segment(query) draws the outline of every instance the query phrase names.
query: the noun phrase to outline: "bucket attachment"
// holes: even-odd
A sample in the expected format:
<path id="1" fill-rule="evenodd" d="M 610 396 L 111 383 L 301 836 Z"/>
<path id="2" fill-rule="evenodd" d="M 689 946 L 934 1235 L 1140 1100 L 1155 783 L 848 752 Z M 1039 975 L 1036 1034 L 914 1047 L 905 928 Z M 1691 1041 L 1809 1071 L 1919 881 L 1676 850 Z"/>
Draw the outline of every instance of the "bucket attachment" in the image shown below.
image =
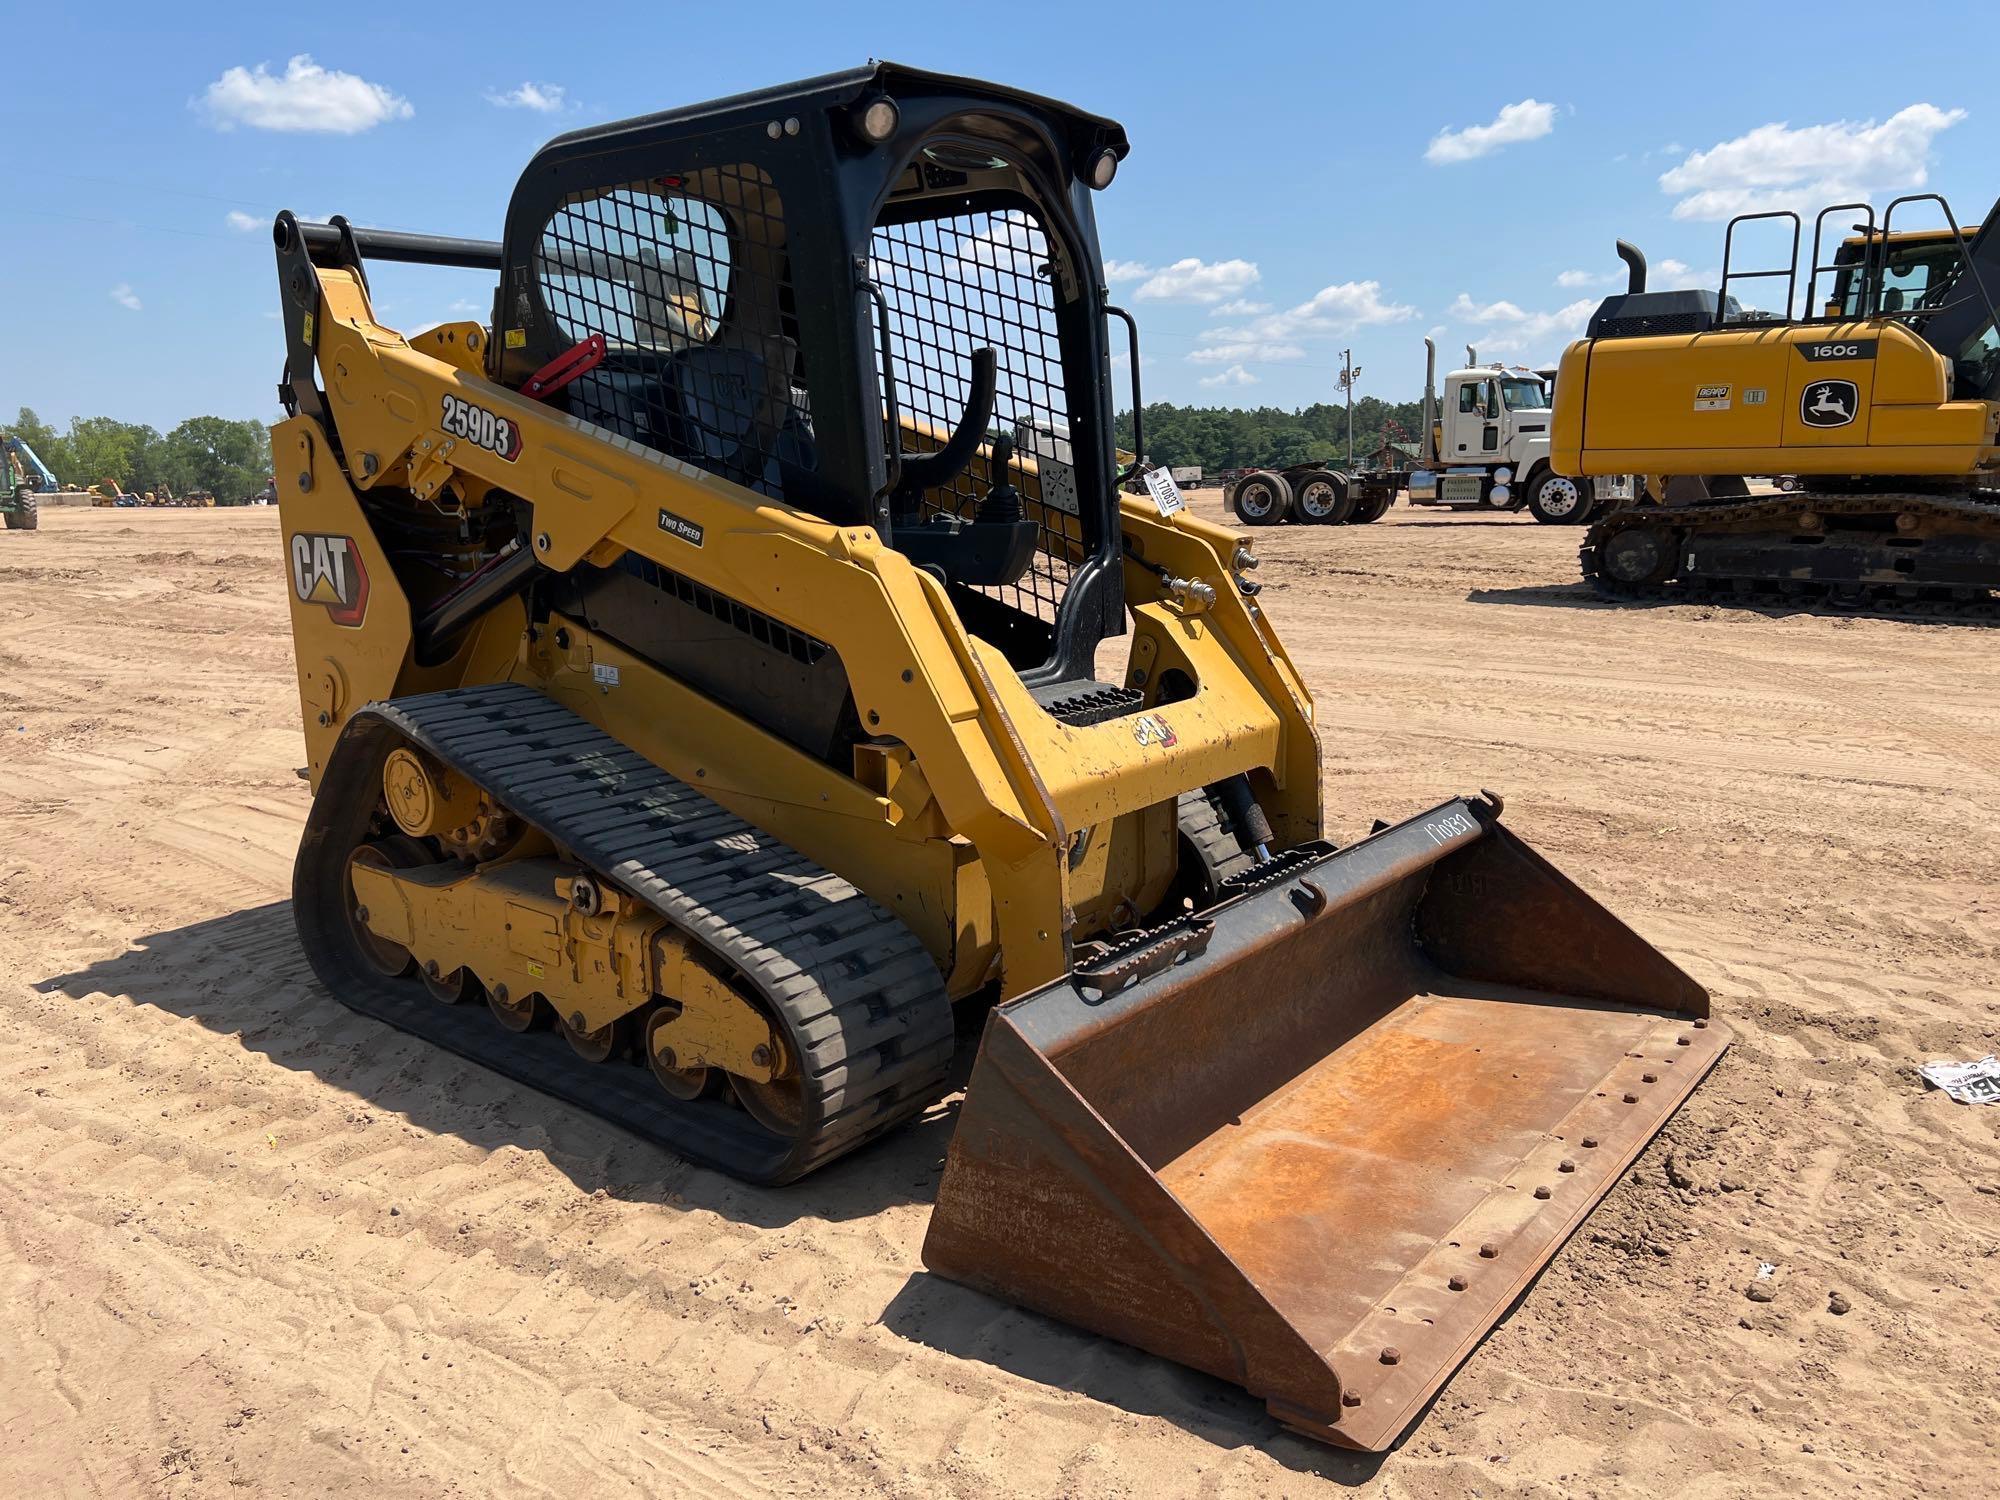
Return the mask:
<path id="1" fill-rule="evenodd" d="M 1295 1430 L 1348 1448 L 1388 1448 L 1717 1060 L 1726 1042 L 1701 987 L 1500 825 L 1498 801 L 1458 800 L 1336 852 L 1321 844 L 1293 851 L 1246 875 L 1225 900 L 993 1011 L 964 1100 L 922 1258 L 938 1274 L 1241 1384 Z"/>

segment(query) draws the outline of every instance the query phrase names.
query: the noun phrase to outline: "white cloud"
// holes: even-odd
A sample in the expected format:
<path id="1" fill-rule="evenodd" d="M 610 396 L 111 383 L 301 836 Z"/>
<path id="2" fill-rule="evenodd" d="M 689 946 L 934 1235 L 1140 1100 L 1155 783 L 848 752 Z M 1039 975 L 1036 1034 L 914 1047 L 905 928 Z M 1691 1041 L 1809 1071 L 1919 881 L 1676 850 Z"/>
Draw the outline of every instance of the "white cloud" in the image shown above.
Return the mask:
<path id="1" fill-rule="evenodd" d="M 1205 304 L 1220 303 L 1238 296 L 1261 279 L 1257 264 L 1239 258 L 1211 263 L 1190 256 L 1161 269 L 1135 262 L 1114 260 L 1105 263 L 1108 281 L 1141 281 L 1134 294 L 1137 299 Z"/>
<path id="2" fill-rule="evenodd" d="M 1685 220 L 1723 220 L 1739 213 L 1780 208 L 1804 209 L 1844 199 L 1863 199 L 1877 192 L 1921 187 L 1927 182 L 1934 137 L 1965 118 L 1965 111 L 1918 102 L 1883 121 L 1840 121 L 1794 129 L 1784 122 L 1770 123 L 1691 155 L 1658 178 L 1662 191 L 1679 196 L 1672 217 Z"/>
<path id="3" fill-rule="evenodd" d="M 1194 349 L 1187 357 L 1189 362 L 1214 364 L 1250 360 L 1264 362 L 1283 362 L 1302 359 L 1306 351 L 1300 345 L 1273 340 L 1239 340 Z"/>
<path id="4" fill-rule="evenodd" d="M 1205 387 L 1242 387 L 1259 383 L 1258 377 L 1252 374 L 1239 363 L 1230 365 L 1227 369 L 1210 376 L 1201 378 L 1198 383 Z"/>
<path id="5" fill-rule="evenodd" d="M 1648 290 L 1714 289 L 1720 277 L 1719 267 L 1697 272 L 1686 263 L 1668 256 L 1649 269 Z"/>
<path id="6" fill-rule="evenodd" d="M 1596 272 L 1578 269 L 1564 270 L 1555 278 L 1555 285 L 1565 289 L 1575 289 L 1609 284 L 1618 280 L 1620 272 Z"/>
<path id="7" fill-rule="evenodd" d="M 1210 310 L 1212 316 L 1253 316 L 1269 312 L 1273 305 L 1267 302 L 1253 301 L 1239 298 L 1214 306 Z"/>
<path id="8" fill-rule="evenodd" d="M 230 210 L 225 217 L 229 228 L 237 232 L 252 232 L 265 222 L 257 217 L 239 210 Z"/>
<path id="9" fill-rule="evenodd" d="M 141 310 L 142 306 L 141 300 L 128 283 L 119 283 L 111 289 L 109 295 L 114 302 L 127 309 L 135 312 Z"/>
<path id="10" fill-rule="evenodd" d="M 1451 164 L 1482 157 L 1505 146 L 1529 141 L 1549 135 L 1554 127 L 1555 106 L 1529 98 L 1503 107 L 1491 122 L 1456 130 L 1444 129 L 1432 139 L 1425 153 L 1427 160 L 1434 164 Z"/>
<path id="11" fill-rule="evenodd" d="M 566 89 L 560 85 L 525 81 L 513 89 L 502 91 L 488 91 L 485 96 L 489 103 L 501 108 L 521 108 L 543 113 L 558 113 L 566 106 Z"/>
<path id="12" fill-rule="evenodd" d="M 1347 333 L 1361 327 L 1404 321 L 1417 315 L 1413 306 L 1384 301 L 1377 280 L 1331 284 L 1300 304 L 1283 311 L 1256 316 L 1246 323 L 1208 328 L 1196 337 L 1199 346 L 1186 357 L 1191 363 L 1287 362 L 1304 358 L 1306 351 L 1298 340 L 1309 335 Z"/>
<path id="13" fill-rule="evenodd" d="M 1506 299 L 1481 304 L 1462 291 L 1447 310 L 1449 315 L 1461 323 L 1472 323 L 1484 330 L 1476 342 L 1488 354 L 1517 353 L 1524 350 L 1533 350 L 1538 356 L 1554 352 L 1554 347 L 1580 336 L 1598 302 L 1589 298 L 1579 299 L 1553 311 L 1530 311 Z"/>
<path id="14" fill-rule="evenodd" d="M 283 75 L 273 75 L 262 62 L 253 69 L 232 66 L 207 88 L 200 102 L 217 128 L 228 130 L 239 124 L 272 131 L 355 134 L 392 120 L 411 118 L 414 107 L 387 89 L 352 74 L 324 69 L 305 53 L 290 58 Z"/>

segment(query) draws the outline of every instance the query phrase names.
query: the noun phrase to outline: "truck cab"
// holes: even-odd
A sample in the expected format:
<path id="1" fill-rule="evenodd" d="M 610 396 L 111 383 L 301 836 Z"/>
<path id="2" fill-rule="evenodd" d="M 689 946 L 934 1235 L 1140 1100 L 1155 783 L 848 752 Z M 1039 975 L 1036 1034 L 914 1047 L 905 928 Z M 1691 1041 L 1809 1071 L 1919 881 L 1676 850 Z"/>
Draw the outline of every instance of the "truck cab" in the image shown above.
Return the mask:
<path id="1" fill-rule="evenodd" d="M 1440 458 L 1448 465 L 1505 465 L 1522 474 L 1534 459 L 1547 457 L 1551 400 L 1541 376 L 1524 368 L 1493 365 L 1454 370 L 1445 376 L 1443 405 L 1440 415 Z"/>
<path id="2" fill-rule="evenodd" d="M 1552 382 L 1545 372 L 1497 363 L 1479 363 L 1469 348 L 1467 364 L 1444 375 L 1440 400 L 1437 394 L 1434 345 L 1428 340 L 1422 463 L 1408 480 L 1411 504 L 1449 508 L 1529 509 L 1538 522 L 1575 524 L 1586 519 L 1600 501 L 1630 498 L 1630 481 L 1594 484 L 1558 474 L 1551 466 Z"/>

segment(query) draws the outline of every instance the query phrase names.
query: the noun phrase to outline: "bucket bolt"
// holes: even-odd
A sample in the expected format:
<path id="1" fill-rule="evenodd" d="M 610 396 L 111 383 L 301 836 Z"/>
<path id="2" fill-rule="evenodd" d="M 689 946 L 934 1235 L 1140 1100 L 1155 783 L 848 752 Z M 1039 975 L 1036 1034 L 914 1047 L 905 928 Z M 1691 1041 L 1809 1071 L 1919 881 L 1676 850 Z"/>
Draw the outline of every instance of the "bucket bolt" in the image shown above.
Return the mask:
<path id="1" fill-rule="evenodd" d="M 1565 1173 L 1573 1173 L 1576 1169 L 1576 1163 L 1571 1159 L 1565 1158 L 1559 1164 L 1559 1171 Z"/>
<path id="2" fill-rule="evenodd" d="M 1400 1363 L 1402 1356 L 1401 1351 L 1393 1346 L 1388 1346 L 1381 1349 L 1379 1358 L 1382 1364 L 1392 1366 Z"/>
<path id="3" fill-rule="evenodd" d="M 1469 1284 L 1465 1276 L 1455 1274 L 1448 1279 L 1448 1286 L 1451 1291 L 1462 1292 L 1466 1290 Z"/>
<path id="4" fill-rule="evenodd" d="M 1534 1190 L 1533 1196 L 1538 1200 L 1547 1200 L 1551 1198 L 1552 1194 L 1551 1189 L 1546 1185 L 1538 1185 Z"/>
<path id="5" fill-rule="evenodd" d="M 1497 1258 L 1499 1252 L 1497 1246 L 1489 1242 L 1481 1245 L 1478 1252 L 1481 1258 L 1488 1259 Z"/>

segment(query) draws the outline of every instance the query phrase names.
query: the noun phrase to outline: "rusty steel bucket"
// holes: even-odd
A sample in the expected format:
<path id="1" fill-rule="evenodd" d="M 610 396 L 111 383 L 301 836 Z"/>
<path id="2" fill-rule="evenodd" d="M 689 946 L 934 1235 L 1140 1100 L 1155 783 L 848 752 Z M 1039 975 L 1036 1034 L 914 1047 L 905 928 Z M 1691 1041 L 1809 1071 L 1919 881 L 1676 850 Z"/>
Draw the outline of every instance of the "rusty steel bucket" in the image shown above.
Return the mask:
<path id="1" fill-rule="evenodd" d="M 933 1272 L 1243 1385 L 1288 1426 L 1326 1442 L 1374 1451 L 1389 1447 L 1717 1060 L 1727 1041 L 1702 988 L 1502 826 L 1497 800 L 1456 800 L 1336 853 L 1325 845 L 1292 852 L 1208 911 L 992 1012 L 966 1093 L 922 1257 Z"/>

